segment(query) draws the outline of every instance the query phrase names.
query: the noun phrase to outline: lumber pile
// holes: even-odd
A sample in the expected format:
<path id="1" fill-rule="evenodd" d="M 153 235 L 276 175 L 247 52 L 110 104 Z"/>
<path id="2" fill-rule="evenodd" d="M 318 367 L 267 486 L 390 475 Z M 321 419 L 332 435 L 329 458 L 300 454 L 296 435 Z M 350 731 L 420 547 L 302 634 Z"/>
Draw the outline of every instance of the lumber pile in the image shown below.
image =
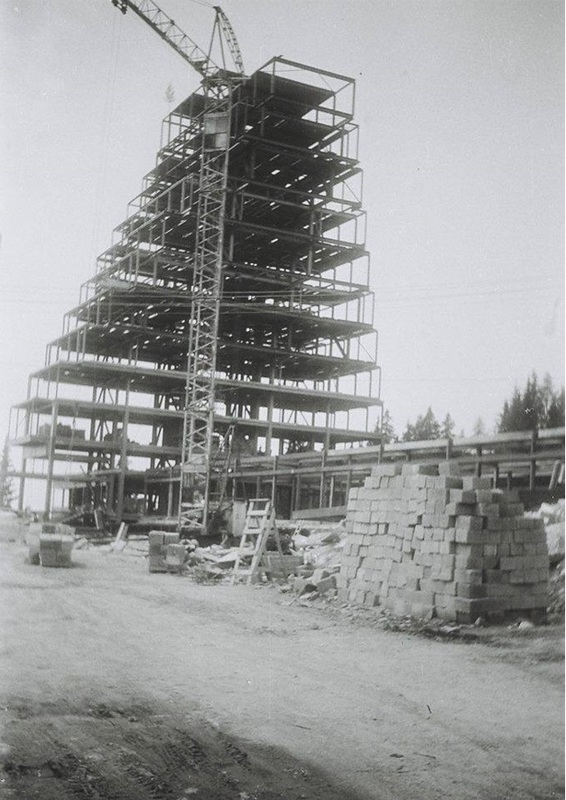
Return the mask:
<path id="1" fill-rule="evenodd" d="M 363 486 L 350 491 L 346 523 L 348 534 L 338 581 L 339 597 L 350 602 L 372 606 L 382 605 L 396 614 L 439 618 L 469 623 L 481 618 L 498 622 L 510 616 L 544 617 L 547 602 L 549 560 L 543 521 L 536 518 L 527 518 L 516 494 L 493 489 L 491 478 L 460 477 L 456 464 L 445 462 L 438 465 L 387 464 L 375 466 Z"/>

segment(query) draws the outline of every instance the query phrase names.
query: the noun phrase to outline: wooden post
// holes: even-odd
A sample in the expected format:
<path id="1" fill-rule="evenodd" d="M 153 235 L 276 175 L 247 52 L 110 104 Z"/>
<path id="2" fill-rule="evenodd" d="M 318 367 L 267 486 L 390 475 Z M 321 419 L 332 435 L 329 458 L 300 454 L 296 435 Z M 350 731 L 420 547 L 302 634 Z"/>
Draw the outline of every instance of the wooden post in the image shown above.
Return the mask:
<path id="1" fill-rule="evenodd" d="M 274 509 L 275 507 L 276 496 L 277 480 L 277 474 L 278 460 L 276 456 L 273 461 L 273 470 L 271 484 L 272 484 L 271 489 L 271 502 Z"/>
<path id="2" fill-rule="evenodd" d="M 482 473 L 482 465 L 480 460 L 482 456 L 482 450 L 481 446 L 476 447 L 476 452 L 478 459 L 475 472 L 477 477 L 481 477 Z"/>
<path id="3" fill-rule="evenodd" d="M 530 453 L 531 457 L 529 475 L 529 487 L 530 491 L 534 491 L 536 482 L 536 452 L 537 434 L 536 430 L 532 432 L 530 448 Z"/>
<path id="4" fill-rule="evenodd" d="M 325 506 L 324 500 L 325 500 L 324 492 L 325 488 L 325 480 L 326 452 L 326 448 L 322 450 L 321 459 L 320 477 L 319 488 L 319 508 L 324 508 Z"/>

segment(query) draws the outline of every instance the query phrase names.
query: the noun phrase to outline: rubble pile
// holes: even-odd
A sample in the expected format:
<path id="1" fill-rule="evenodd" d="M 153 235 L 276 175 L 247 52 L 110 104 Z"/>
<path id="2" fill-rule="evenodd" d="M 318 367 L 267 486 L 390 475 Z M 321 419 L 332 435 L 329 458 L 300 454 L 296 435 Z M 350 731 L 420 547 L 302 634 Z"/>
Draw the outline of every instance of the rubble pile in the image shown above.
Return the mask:
<path id="1" fill-rule="evenodd" d="M 556 563 L 564 559 L 565 555 L 565 502 L 563 499 L 554 504 L 543 503 L 535 512 L 528 512 L 525 516 L 542 520 L 544 524 L 546 535 L 549 556 L 552 563 Z"/>
<path id="2" fill-rule="evenodd" d="M 332 524 L 328 524 L 313 522 L 298 522 L 292 538 L 292 546 L 299 557 L 301 566 L 296 566 L 295 575 L 289 578 L 292 588 L 301 596 L 306 599 L 321 596 L 329 598 L 335 597 L 337 592 L 337 576 L 340 570 L 343 552 L 347 538 L 347 531 L 343 522 Z"/>
<path id="3" fill-rule="evenodd" d="M 310 565 L 314 568 L 319 567 L 333 568 L 340 567 L 343 551 L 347 538 L 347 532 L 344 522 L 332 524 L 298 522 L 291 539 L 293 550 L 303 556 L 304 565 Z"/>
<path id="4" fill-rule="evenodd" d="M 301 592 L 305 591 L 300 581 L 308 580 L 308 591 L 324 594 L 336 588 L 335 576 L 339 572 L 342 553 L 347 537 L 347 532 L 344 524 L 300 523 L 278 520 L 277 524 L 283 555 L 278 551 L 275 540 L 267 539 L 267 548 L 262 557 L 260 572 L 264 580 L 274 580 L 280 582 L 298 580 L 296 588 Z M 240 547 L 214 544 L 202 547 L 197 539 L 180 539 L 178 534 L 166 531 L 151 530 L 148 536 L 131 535 L 108 546 L 104 549 L 149 559 L 149 572 L 181 572 L 200 582 L 214 582 L 231 577 Z"/>
<path id="5" fill-rule="evenodd" d="M 549 586 L 549 592 L 548 613 L 554 615 L 563 615 L 565 612 L 565 563 L 564 559 L 554 566 L 551 572 Z"/>
<path id="6" fill-rule="evenodd" d="M 338 597 L 343 600 L 370 606 L 381 605 L 400 616 L 436 617 L 467 624 L 481 618 L 499 622 L 508 616 L 544 617 L 548 596 L 548 554 L 543 521 L 538 518 L 527 518 L 515 493 L 494 490 L 490 478 L 461 477 L 455 465 L 445 461 L 438 465 L 376 465 L 362 487 L 350 491 L 346 524 L 348 535 L 338 579 Z"/>
<path id="7" fill-rule="evenodd" d="M 563 615 L 565 611 L 565 501 L 562 499 L 553 504 L 543 503 L 535 512 L 529 512 L 528 516 L 542 519 L 544 523 L 551 567 L 549 590 L 548 613 L 552 615 Z"/>

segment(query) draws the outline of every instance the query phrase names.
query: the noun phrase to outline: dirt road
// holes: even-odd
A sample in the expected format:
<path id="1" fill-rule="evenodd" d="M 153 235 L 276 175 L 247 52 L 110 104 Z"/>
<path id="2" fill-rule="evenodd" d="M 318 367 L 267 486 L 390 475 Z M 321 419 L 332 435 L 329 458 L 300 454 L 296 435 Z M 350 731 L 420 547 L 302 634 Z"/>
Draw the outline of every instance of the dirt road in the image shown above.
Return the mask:
<path id="1" fill-rule="evenodd" d="M 563 667 L 560 628 L 501 638 L 504 646 L 442 642 L 382 630 L 346 617 L 344 608 L 331 611 L 302 607 L 277 589 L 200 585 L 184 577 L 148 573 L 146 560 L 93 549 L 75 552 L 73 569 L 48 569 L 25 564 L 25 548 L 17 540 L 0 542 L 2 627 L 0 644 L 2 744 L 1 798 L 124 800 L 211 798 L 243 800 L 371 798 L 375 800 L 549 799 L 563 797 Z"/>

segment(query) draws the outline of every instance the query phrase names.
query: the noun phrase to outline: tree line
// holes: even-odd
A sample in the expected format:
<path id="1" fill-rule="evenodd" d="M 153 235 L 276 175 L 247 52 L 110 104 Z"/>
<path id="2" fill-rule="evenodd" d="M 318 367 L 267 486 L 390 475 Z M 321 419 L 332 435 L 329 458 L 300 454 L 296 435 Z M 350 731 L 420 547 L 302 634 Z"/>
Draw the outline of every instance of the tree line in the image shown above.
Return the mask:
<path id="1" fill-rule="evenodd" d="M 565 387 L 556 390 L 550 375 L 546 374 L 541 382 L 533 370 L 523 390 L 516 386 L 511 397 L 505 400 L 501 411 L 497 418 L 495 428 L 495 433 L 515 432 L 563 427 L 565 423 Z M 381 431 L 384 443 L 417 441 L 452 438 L 456 435 L 456 424 L 448 412 L 443 421 L 439 423 L 430 405 L 426 412 L 418 417 L 414 423 L 408 422 L 404 433 L 399 437 L 395 431 L 390 411 L 385 410 L 382 418 Z M 486 427 L 482 419 L 478 416 L 472 431 L 472 436 L 487 435 Z"/>

